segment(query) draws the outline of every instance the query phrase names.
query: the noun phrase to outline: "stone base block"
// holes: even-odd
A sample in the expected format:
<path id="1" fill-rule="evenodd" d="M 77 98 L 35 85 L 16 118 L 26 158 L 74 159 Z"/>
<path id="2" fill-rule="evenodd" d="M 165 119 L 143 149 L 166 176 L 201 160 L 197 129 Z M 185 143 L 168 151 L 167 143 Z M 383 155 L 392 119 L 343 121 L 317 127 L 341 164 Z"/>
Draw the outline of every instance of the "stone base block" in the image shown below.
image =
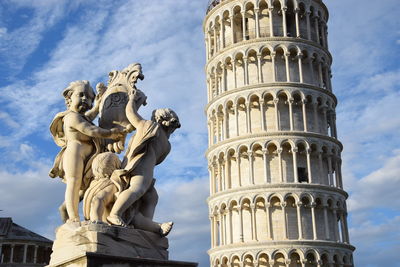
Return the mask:
<path id="1" fill-rule="evenodd" d="M 54 265 L 50 265 L 46 267 L 196 267 L 199 265 L 196 263 L 175 261 L 150 259 L 138 258 L 118 257 L 106 255 L 95 253 L 84 253 L 86 254 L 73 258 L 66 262 L 61 263 Z"/>
<path id="2" fill-rule="evenodd" d="M 64 224 L 56 230 L 56 239 L 53 244 L 53 252 L 51 255 L 50 266 L 76 266 L 74 265 L 63 265 L 78 257 L 82 261 L 87 260 L 87 257 L 82 255 L 92 255 L 91 257 L 98 258 L 98 256 L 94 257 L 93 255 L 100 255 L 113 257 L 144 258 L 159 260 L 168 260 L 168 239 L 157 234 L 150 232 L 122 227 L 97 224 L 90 224 L 74 227 L 68 224 Z M 135 265 L 120 265 L 123 266 L 137 266 Z M 142 265 L 145 266 L 158 266 L 156 265 Z M 75 265 L 78 266 L 90 266 L 88 265 Z M 113 265 L 103 265 L 106 266 L 115 266 Z"/>

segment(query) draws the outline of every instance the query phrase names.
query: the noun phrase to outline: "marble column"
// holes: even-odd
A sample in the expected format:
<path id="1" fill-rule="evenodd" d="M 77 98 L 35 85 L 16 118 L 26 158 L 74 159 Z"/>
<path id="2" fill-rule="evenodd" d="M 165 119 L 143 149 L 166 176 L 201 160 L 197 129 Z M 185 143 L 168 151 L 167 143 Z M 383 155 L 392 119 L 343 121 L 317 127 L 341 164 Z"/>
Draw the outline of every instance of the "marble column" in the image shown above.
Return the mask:
<path id="1" fill-rule="evenodd" d="M 290 72 L 289 63 L 289 58 L 290 54 L 289 52 L 285 52 L 284 54 L 285 62 L 286 74 L 286 78 L 287 82 L 290 82 L 291 80 Z"/>
<path id="2" fill-rule="evenodd" d="M 269 178 L 268 174 L 269 168 L 268 156 L 269 152 L 268 154 L 268 149 L 264 149 L 262 150 L 263 154 L 264 169 L 264 173 L 265 183 L 269 184 L 267 183 L 269 183 Z"/>
<path id="3" fill-rule="evenodd" d="M 310 11 L 306 11 L 306 16 L 307 32 L 307 39 L 310 40 L 311 40 L 311 28 L 310 17 L 311 13 Z"/>
<path id="4" fill-rule="evenodd" d="M 300 28 L 299 13 L 300 9 L 298 8 L 297 8 L 293 11 L 295 12 L 295 16 L 296 30 L 296 37 L 299 37 L 297 38 L 301 37 Z"/>
<path id="5" fill-rule="evenodd" d="M 303 204 L 302 202 L 298 202 L 296 205 L 297 211 L 297 215 L 298 231 L 299 235 L 298 238 L 299 240 L 303 239 L 302 221 L 301 219 L 302 217 L 301 210 L 301 206 L 302 208 Z"/>
<path id="6" fill-rule="evenodd" d="M 249 174 L 250 182 L 249 180 L 250 185 L 254 185 L 255 184 L 254 179 L 254 153 L 251 151 L 248 152 L 249 168 Z"/>
<path id="7" fill-rule="evenodd" d="M 243 39 L 242 39 L 243 41 L 246 40 L 246 27 L 245 12 L 243 11 L 241 12 L 242 16 L 242 29 Z"/>
<path id="8" fill-rule="evenodd" d="M 274 101 L 274 107 L 275 115 L 275 119 L 276 131 L 279 131 L 280 129 L 279 116 L 279 112 L 278 108 L 279 98 L 276 98 L 272 101 Z"/>
<path id="9" fill-rule="evenodd" d="M 302 99 L 301 104 L 302 102 L 303 123 L 303 127 L 305 132 L 308 132 L 308 128 L 307 115 L 307 109 L 306 107 L 307 101 L 306 99 Z"/>
<path id="10" fill-rule="evenodd" d="M 293 111 L 293 106 L 294 100 L 295 99 L 291 98 L 288 100 L 289 110 L 289 119 L 290 127 L 290 131 L 293 131 L 294 130 L 294 126 Z"/>
<path id="11" fill-rule="evenodd" d="M 252 227 L 252 239 L 253 241 L 257 241 L 258 240 L 257 235 L 257 228 L 256 211 L 256 206 L 255 204 L 251 204 L 250 207 L 251 213 Z"/>
<path id="12" fill-rule="evenodd" d="M 278 155 L 279 167 L 279 174 L 280 182 L 282 183 L 284 182 L 283 177 L 283 173 L 282 158 L 282 154 L 283 150 L 282 148 L 278 148 L 277 151 Z"/>
<path id="13" fill-rule="evenodd" d="M 264 131 L 266 131 L 266 124 L 265 107 L 266 103 L 265 102 L 262 98 L 259 102 L 260 104 L 260 109 L 261 117 L 260 115 L 261 125 L 261 129 Z"/>
<path id="14" fill-rule="evenodd" d="M 311 205 L 312 222 L 313 236 L 313 240 L 317 240 L 317 236 L 316 219 L 315 213 L 316 203 L 314 202 L 312 202 Z"/>
<path id="15" fill-rule="evenodd" d="M 295 147 L 293 148 L 292 148 L 293 164 L 294 180 L 295 183 L 299 183 L 299 180 L 297 166 L 297 157 L 298 149 L 299 148 Z"/>
<path id="16" fill-rule="evenodd" d="M 307 167 L 309 183 L 314 183 L 313 174 L 312 175 L 311 160 L 311 152 L 312 152 L 310 148 L 307 148 L 306 151 L 307 163 Z"/>
<path id="17" fill-rule="evenodd" d="M 259 18 L 259 9 L 254 9 L 255 17 L 255 23 L 256 21 L 255 25 L 256 29 L 255 28 L 256 34 L 256 38 L 260 38 L 260 33 Z"/>
<path id="18" fill-rule="evenodd" d="M 258 74 L 257 79 L 258 77 L 258 83 L 263 83 L 262 70 L 262 63 L 261 61 L 262 57 L 259 53 L 257 56 L 257 61 L 258 71 L 257 76 Z"/>
<path id="19" fill-rule="evenodd" d="M 300 83 L 304 83 L 303 64 L 302 60 L 303 56 L 303 55 L 300 51 L 297 56 L 298 61 L 299 73 L 299 79 Z"/>
<path id="20" fill-rule="evenodd" d="M 269 15 L 269 21 L 270 33 L 270 37 L 274 37 L 273 21 L 273 17 L 272 10 L 273 12 L 273 7 L 269 7 L 268 9 Z"/>
<path id="21" fill-rule="evenodd" d="M 287 21 L 286 16 L 287 8 L 288 7 L 284 6 L 281 11 L 282 11 L 282 15 L 283 29 L 283 33 L 284 37 L 287 37 Z"/>
<path id="22" fill-rule="evenodd" d="M 276 82 L 276 67 L 275 63 L 276 59 L 275 61 L 276 57 L 276 52 L 271 52 L 272 69 L 273 78 L 272 79 L 273 82 Z"/>
<path id="23" fill-rule="evenodd" d="M 326 205 L 323 206 L 324 217 L 325 233 L 326 240 L 330 240 L 330 231 L 328 215 L 328 206 Z"/>

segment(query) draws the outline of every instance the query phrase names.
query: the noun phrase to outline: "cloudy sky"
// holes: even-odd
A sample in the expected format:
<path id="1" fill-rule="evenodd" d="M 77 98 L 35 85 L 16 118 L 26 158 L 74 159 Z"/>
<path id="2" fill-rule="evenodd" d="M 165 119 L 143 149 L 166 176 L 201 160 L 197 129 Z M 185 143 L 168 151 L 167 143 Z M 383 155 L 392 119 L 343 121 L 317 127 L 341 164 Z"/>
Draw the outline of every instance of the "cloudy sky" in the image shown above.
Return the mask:
<path id="1" fill-rule="evenodd" d="M 209 228 L 206 200 L 208 193 L 208 174 L 204 155 L 207 145 L 206 122 L 203 109 L 206 103 L 205 76 L 204 72 L 205 56 L 202 24 L 208 0 L 0 0 L 0 208 L 2 217 L 13 217 L 15 222 L 50 238 L 54 236 L 54 228 L 60 223 L 56 207 L 62 202 L 65 186 L 61 181 L 49 178 L 47 174 L 58 148 L 52 141 L 48 127 L 54 115 L 64 109 L 64 102 L 60 94 L 70 81 L 85 79 L 94 84 L 100 81 L 106 82 L 108 71 L 122 68 L 133 62 L 142 62 L 146 79 L 138 85 L 148 96 L 149 105 L 140 111 L 147 117 L 154 108 L 171 107 L 180 115 L 183 126 L 172 138 L 173 150 L 169 157 L 156 171 L 157 183 L 160 199 L 156 217 L 160 220 L 173 220 L 177 223 L 169 238 L 171 259 L 197 261 L 202 266 L 208 266 Z M 395 266 L 400 260 L 400 116 L 398 110 L 400 91 L 400 7 L 397 0 L 365 1 L 361 0 L 325 0 L 330 12 L 329 30 L 330 48 L 334 58 L 333 73 L 334 91 L 340 101 L 337 111 L 339 138 L 344 143 L 343 168 L 345 188 L 350 194 L 348 202 L 351 243 L 356 246 L 355 259 L 356 266 L 366 267 Z"/>

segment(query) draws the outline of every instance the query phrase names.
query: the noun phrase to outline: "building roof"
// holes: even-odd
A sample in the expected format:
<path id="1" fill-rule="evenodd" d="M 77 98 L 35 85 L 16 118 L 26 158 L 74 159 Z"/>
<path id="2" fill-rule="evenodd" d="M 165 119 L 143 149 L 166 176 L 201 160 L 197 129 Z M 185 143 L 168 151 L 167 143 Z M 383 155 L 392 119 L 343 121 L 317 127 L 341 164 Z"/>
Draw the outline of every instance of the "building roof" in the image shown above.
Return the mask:
<path id="1" fill-rule="evenodd" d="M 14 240 L 29 241 L 44 242 L 48 243 L 52 241 L 23 227 L 17 224 L 12 221 L 12 218 L 0 218 L 0 240 L 4 241 L 5 240 Z"/>

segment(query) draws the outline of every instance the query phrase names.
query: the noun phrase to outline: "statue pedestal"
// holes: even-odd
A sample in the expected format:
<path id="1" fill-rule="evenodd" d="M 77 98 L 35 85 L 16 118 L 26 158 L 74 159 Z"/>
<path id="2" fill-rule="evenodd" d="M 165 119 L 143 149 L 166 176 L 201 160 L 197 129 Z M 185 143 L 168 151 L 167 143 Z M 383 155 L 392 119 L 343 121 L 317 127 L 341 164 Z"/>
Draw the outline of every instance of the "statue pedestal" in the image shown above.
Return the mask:
<path id="1" fill-rule="evenodd" d="M 93 266 L 103 266 L 198 266 L 196 265 L 172 265 L 168 263 L 168 239 L 157 234 L 141 230 L 100 224 L 84 224 L 78 227 L 74 227 L 68 224 L 64 224 L 56 230 L 56 239 L 53 245 L 53 251 L 49 266 L 66 266 L 70 267 Z M 142 265 L 141 261 L 145 261 Z"/>
<path id="2" fill-rule="evenodd" d="M 137 258 L 119 257 L 106 255 L 95 253 L 90 253 L 88 252 L 64 262 L 54 265 L 50 264 L 50 265 L 46 267 L 196 267 L 199 265 L 197 263 L 174 261 Z"/>

